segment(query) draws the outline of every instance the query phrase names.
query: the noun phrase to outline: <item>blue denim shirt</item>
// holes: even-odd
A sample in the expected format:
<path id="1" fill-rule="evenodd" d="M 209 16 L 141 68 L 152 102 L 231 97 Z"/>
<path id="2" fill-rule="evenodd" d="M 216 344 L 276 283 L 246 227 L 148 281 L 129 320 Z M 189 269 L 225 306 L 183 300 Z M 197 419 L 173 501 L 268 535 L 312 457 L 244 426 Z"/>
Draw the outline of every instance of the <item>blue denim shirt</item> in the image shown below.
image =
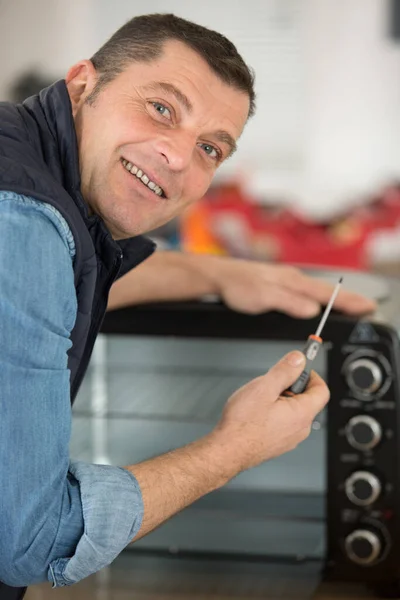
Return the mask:
<path id="1" fill-rule="evenodd" d="M 70 334 L 75 322 L 77 306 L 73 271 L 74 241 L 66 221 L 53 207 L 30 198 L 0 191 L 0 502 L 0 580 L 11 586 L 24 586 L 48 580 L 56 587 L 75 583 L 109 564 L 135 536 L 141 525 L 143 510 L 141 493 L 136 479 L 126 470 L 114 466 L 90 464 L 68 459 L 71 427 L 70 383 L 67 365 L 67 352 L 71 345 Z"/>

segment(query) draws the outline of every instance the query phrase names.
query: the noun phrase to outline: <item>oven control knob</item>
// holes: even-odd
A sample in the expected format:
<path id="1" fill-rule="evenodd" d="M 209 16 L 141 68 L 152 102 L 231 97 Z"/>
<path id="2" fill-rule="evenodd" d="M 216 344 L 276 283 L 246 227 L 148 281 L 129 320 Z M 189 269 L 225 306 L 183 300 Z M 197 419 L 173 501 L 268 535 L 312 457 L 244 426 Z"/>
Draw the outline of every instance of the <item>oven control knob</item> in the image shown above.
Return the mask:
<path id="1" fill-rule="evenodd" d="M 346 377 L 347 383 L 352 390 L 363 394 L 373 394 L 380 388 L 383 382 L 383 375 L 381 367 L 373 360 L 369 358 L 359 358 L 346 364 Z"/>
<path id="2" fill-rule="evenodd" d="M 369 529 L 357 529 L 346 537 L 345 542 L 345 550 L 350 560 L 360 565 L 371 565 L 377 560 L 382 553 L 383 547 L 382 541 L 378 535 Z"/>
<path id="3" fill-rule="evenodd" d="M 379 480 L 375 475 L 368 471 L 355 471 L 345 482 L 345 492 L 349 500 L 353 503 L 359 506 L 368 506 L 375 502 L 380 495 L 381 491 L 381 484 Z"/>
<path id="4" fill-rule="evenodd" d="M 382 429 L 378 421 L 372 417 L 367 415 L 358 415 L 349 420 L 345 429 L 345 434 L 350 445 L 354 448 L 364 451 L 374 448 L 380 441 L 382 437 Z"/>

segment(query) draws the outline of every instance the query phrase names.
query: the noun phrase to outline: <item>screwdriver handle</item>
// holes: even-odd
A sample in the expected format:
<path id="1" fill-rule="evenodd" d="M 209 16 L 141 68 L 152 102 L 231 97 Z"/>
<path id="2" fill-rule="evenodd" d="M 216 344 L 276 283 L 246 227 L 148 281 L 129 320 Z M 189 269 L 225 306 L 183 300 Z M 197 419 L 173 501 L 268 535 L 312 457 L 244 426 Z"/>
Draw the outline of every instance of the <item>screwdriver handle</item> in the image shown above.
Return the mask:
<path id="1" fill-rule="evenodd" d="M 306 358 L 306 366 L 297 380 L 285 391 L 284 395 L 290 396 L 302 393 L 305 389 L 309 380 L 313 361 L 317 355 L 322 343 L 322 339 L 318 336 L 314 335 L 310 335 L 302 351 Z"/>

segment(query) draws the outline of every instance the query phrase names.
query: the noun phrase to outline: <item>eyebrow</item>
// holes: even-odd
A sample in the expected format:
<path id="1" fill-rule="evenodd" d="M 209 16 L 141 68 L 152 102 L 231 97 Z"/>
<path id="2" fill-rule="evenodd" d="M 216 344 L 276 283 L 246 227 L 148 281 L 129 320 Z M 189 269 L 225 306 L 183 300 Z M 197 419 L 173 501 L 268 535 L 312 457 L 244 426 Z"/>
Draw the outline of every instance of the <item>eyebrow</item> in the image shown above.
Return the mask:
<path id="1" fill-rule="evenodd" d="M 160 82 L 153 82 L 146 86 L 145 85 L 145 89 L 154 90 L 160 89 L 164 91 L 173 95 L 179 103 L 183 105 L 186 109 L 189 114 L 193 111 L 193 106 L 191 102 L 187 96 L 178 88 L 174 85 L 168 82 L 158 81 Z"/>
<path id="2" fill-rule="evenodd" d="M 189 114 L 193 112 L 193 105 L 189 99 L 181 90 L 171 83 L 162 81 L 154 81 L 147 85 L 144 89 L 153 90 L 160 89 L 174 96 L 179 103 L 183 105 Z M 219 141 L 225 143 L 231 148 L 227 158 L 231 157 L 237 149 L 237 145 L 235 140 L 229 133 L 224 130 L 218 130 L 211 135 Z"/>
<path id="3" fill-rule="evenodd" d="M 213 134 L 212 135 L 219 141 L 223 143 L 225 143 L 230 147 L 230 151 L 227 158 L 231 157 L 236 151 L 237 149 L 237 145 L 233 137 L 227 132 L 223 130 L 219 130 Z"/>

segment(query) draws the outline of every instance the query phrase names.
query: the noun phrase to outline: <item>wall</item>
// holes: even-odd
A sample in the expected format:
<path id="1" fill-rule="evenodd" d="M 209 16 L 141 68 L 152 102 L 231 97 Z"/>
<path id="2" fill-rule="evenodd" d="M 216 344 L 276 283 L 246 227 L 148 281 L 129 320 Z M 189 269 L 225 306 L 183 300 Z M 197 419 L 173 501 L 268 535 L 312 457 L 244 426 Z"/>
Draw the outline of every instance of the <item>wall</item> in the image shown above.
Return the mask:
<path id="1" fill-rule="evenodd" d="M 94 42 L 92 34 L 91 17 L 93 6 L 91 1 L 83 0 L 70 0 L 66 2 L 62 0 L 0 0 L 0 99 L 7 99 L 9 87 L 13 80 L 30 69 L 35 69 L 54 78 L 62 77 L 70 64 L 86 55 L 89 49 L 94 47 Z"/>
<path id="2" fill-rule="evenodd" d="M 257 75 L 258 109 L 256 117 L 250 122 L 240 142 L 240 149 L 222 171 L 222 175 L 240 171 L 249 173 L 249 188 L 260 198 L 267 193 L 292 197 L 301 208 L 317 216 L 327 214 L 355 201 L 391 177 L 400 177 L 400 45 L 388 39 L 387 0 L 223 0 L 184 4 L 179 0 L 71 0 L 67 3 L 63 0 L 0 0 L 0 98 L 5 98 L 8 86 L 15 76 L 34 65 L 55 78 L 62 76 L 70 64 L 82 57 L 87 57 L 121 24 L 136 13 L 169 11 L 224 32 L 235 42 L 247 62 L 255 68 Z"/>
<path id="3" fill-rule="evenodd" d="M 332 206 L 346 204 L 346 199 L 357 197 L 393 177 L 400 177 L 400 44 L 388 39 L 388 2 L 379 0 L 336 0 L 313 0 L 308 3 L 307 30 L 308 105 L 307 122 L 306 158 L 307 170 L 306 180 L 310 189 L 309 202 L 315 204 L 322 199 Z"/>

